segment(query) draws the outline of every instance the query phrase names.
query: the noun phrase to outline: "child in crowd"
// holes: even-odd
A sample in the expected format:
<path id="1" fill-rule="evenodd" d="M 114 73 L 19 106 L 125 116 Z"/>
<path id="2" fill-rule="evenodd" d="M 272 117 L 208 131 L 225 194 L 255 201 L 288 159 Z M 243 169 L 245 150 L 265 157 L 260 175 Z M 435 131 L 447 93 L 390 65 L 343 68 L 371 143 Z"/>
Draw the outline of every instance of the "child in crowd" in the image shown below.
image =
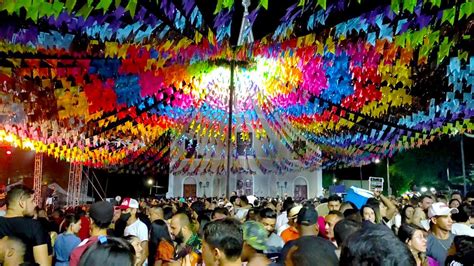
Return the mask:
<path id="1" fill-rule="evenodd" d="M 81 241 L 77 234 L 81 228 L 81 221 L 80 217 L 77 217 L 71 214 L 67 214 L 65 218 L 64 222 L 67 229 L 66 231 L 58 235 L 54 245 L 54 249 L 56 256 L 56 261 L 55 266 L 69 266 L 69 258 L 71 253 L 73 249 L 77 247 Z"/>

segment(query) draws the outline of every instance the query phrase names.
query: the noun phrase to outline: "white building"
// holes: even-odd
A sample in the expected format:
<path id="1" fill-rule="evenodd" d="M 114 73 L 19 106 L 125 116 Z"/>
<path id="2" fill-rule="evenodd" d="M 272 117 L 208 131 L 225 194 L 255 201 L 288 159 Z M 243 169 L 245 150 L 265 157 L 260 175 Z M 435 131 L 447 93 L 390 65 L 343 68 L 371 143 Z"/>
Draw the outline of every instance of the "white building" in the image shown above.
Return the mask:
<path id="1" fill-rule="evenodd" d="M 276 137 L 258 140 L 250 133 L 251 142 L 250 146 L 256 156 L 239 156 L 237 160 L 233 156 L 231 164 L 233 170 L 230 176 L 230 191 L 237 191 L 239 195 L 274 196 L 286 194 L 295 198 L 313 198 L 323 194 L 322 179 L 322 172 L 321 168 L 306 169 L 295 153 L 290 152 L 280 141 L 274 141 Z M 186 150 L 186 145 L 191 146 L 190 141 L 173 140 L 171 145 L 172 157 L 171 155 L 169 185 L 166 197 L 221 196 L 226 194 L 226 169 L 227 161 L 225 148 L 222 143 L 215 145 L 215 154 L 211 158 L 209 150 L 209 144 L 200 145 L 199 140 L 194 153 L 196 158 L 187 158 L 183 159 L 173 155 L 173 151 L 179 151 L 174 154 L 183 154 Z M 265 146 L 262 142 L 269 143 L 268 139 L 273 139 L 274 149 L 270 152 L 264 150 Z M 282 166 L 282 171 L 276 171 L 275 162 Z M 202 143 L 207 143 L 206 139 L 201 139 Z M 244 154 L 240 148 L 240 154 Z M 272 169 L 271 173 L 266 171 Z M 239 151 L 239 141 L 237 147 Z"/>

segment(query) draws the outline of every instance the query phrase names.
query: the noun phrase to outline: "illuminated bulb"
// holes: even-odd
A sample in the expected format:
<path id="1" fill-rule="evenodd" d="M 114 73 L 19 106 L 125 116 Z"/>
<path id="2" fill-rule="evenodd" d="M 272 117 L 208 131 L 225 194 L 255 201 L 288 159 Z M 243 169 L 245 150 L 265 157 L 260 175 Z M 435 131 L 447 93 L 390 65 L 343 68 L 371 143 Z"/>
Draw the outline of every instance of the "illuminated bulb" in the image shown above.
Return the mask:
<path id="1" fill-rule="evenodd" d="M 6 141 L 9 142 L 13 142 L 14 140 L 13 136 L 11 135 L 7 135 L 5 138 Z"/>
<path id="2" fill-rule="evenodd" d="M 27 148 L 33 150 L 34 150 L 34 144 L 29 140 L 24 140 L 22 144 L 23 144 L 23 148 Z"/>

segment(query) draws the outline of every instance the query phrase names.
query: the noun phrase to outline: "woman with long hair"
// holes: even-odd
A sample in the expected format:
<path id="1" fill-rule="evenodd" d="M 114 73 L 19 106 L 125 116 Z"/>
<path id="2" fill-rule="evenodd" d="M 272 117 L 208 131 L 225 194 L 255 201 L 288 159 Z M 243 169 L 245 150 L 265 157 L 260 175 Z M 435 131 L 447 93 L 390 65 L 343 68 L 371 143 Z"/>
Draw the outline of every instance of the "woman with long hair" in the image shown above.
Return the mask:
<path id="1" fill-rule="evenodd" d="M 405 205 L 404 207 L 400 209 L 400 211 L 396 214 L 394 219 L 394 223 L 391 228 L 395 235 L 398 235 L 398 231 L 399 227 L 403 224 L 414 224 L 414 218 L 413 220 L 415 209 L 412 205 Z"/>
<path id="2" fill-rule="evenodd" d="M 416 266 L 433 266 L 439 264 L 435 260 L 431 258 L 426 256 L 427 242 L 426 236 L 427 232 L 422 228 L 414 224 L 402 224 L 398 231 L 398 236 L 401 241 L 407 245 L 416 261 Z"/>
<path id="3" fill-rule="evenodd" d="M 401 214 L 401 223 L 404 224 L 410 224 L 414 222 L 412 221 L 415 210 L 415 208 L 411 205 L 407 205 L 403 207 Z"/>
<path id="4" fill-rule="evenodd" d="M 165 221 L 161 220 L 155 220 L 151 225 L 151 230 L 149 242 L 149 248 L 150 252 L 149 261 L 149 265 L 152 265 L 153 261 L 155 266 L 159 266 L 163 264 L 172 260 L 174 255 L 174 248 L 168 228 L 168 226 Z"/>
<path id="5" fill-rule="evenodd" d="M 378 205 L 371 204 L 367 204 L 363 206 L 362 206 L 360 210 L 360 213 L 362 217 L 362 220 L 365 221 L 370 222 L 374 224 L 378 224 L 381 223 L 382 218 L 381 217 Z"/>

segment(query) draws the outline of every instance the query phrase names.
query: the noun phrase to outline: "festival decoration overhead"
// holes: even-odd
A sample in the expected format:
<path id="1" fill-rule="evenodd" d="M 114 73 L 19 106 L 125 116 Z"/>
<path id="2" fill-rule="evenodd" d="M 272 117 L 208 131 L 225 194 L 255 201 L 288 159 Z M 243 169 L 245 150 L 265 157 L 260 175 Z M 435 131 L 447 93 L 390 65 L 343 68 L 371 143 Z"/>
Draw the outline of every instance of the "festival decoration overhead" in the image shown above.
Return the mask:
<path id="1" fill-rule="evenodd" d="M 186 154 L 168 146 L 170 139 L 179 139 L 179 144 L 196 140 L 200 156 L 220 159 L 206 162 L 194 155 L 187 161 L 180 160 L 170 168 L 175 172 L 190 174 L 214 173 L 223 175 L 228 117 L 230 62 L 235 62 L 236 101 L 232 123 L 233 153 L 236 157 L 236 138 L 247 139 L 252 133 L 267 156 L 275 155 L 275 145 L 282 145 L 297 155 L 298 161 L 277 157 L 271 167 L 255 160 L 264 174 L 315 168 L 363 164 L 376 158 L 390 156 L 399 151 L 427 144 L 442 135 L 453 135 L 474 130 L 474 60 L 472 39 L 474 3 L 470 1 L 410 0 L 370 1 L 329 0 L 274 1 L 262 0 L 251 3 L 248 18 L 254 29 L 255 42 L 238 47 L 234 45 L 233 27 L 240 23 L 241 5 L 240 1 L 118 0 L 53 0 L 2 0 L 0 4 L 0 105 L 2 109 L 0 140 L 20 147 L 46 153 L 59 159 L 95 167 L 126 167 L 133 172 L 150 173 L 157 170 L 157 161 L 169 161 L 169 156 L 184 159 Z M 235 159 L 231 171 L 255 171 L 242 165 Z M 296 143 L 306 142 L 305 153 L 299 153 Z M 255 148 L 247 147 L 247 159 L 255 156 Z M 276 14 L 281 14 L 282 18 L 270 20 Z"/>

